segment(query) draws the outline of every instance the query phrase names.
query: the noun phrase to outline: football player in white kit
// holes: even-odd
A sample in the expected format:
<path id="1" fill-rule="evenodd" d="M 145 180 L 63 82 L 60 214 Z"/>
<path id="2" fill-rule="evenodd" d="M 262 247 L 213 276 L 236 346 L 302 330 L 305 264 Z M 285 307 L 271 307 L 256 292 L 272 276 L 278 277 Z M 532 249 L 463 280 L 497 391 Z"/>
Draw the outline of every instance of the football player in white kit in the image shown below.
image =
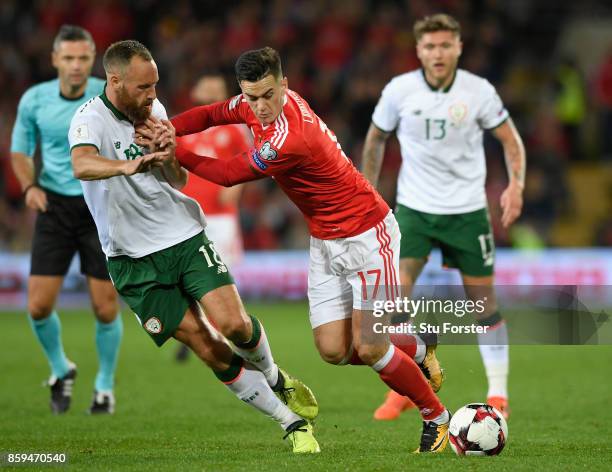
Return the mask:
<path id="1" fill-rule="evenodd" d="M 238 398 L 278 422 L 296 453 L 317 453 L 321 450 L 313 434 L 311 421 L 318 413 L 318 405 L 310 389 L 278 368 L 262 325 L 257 318 L 246 313 L 230 274 L 205 232 L 206 221 L 199 204 L 179 191 L 187 181 L 187 173 L 173 157 L 173 148 L 148 153 L 134 142 L 134 125 L 143 122 L 150 116 L 167 119 L 166 110 L 156 97 L 156 86 L 159 79 L 156 65 L 148 49 L 136 40 L 116 42 L 107 49 L 103 60 L 107 81 L 104 91 L 81 106 L 72 119 L 69 136 L 74 175 L 82 181 L 84 198 L 95 222 L 114 287 L 137 316 L 143 328 L 159 347 L 171 336 L 187 345 Z"/>
<path id="2" fill-rule="evenodd" d="M 489 130 L 502 144 L 509 174 L 509 184 L 501 196 L 502 224 L 507 228 L 519 217 L 522 209 L 526 161 L 523 143 L 496 90 L 488 81 L 456 67 L 462 51 L 459 23 L 447 14 L 436 14 L 417 21 L 414 27 L 417 53 L 423 68 L 394 77 L 385 87 L 373 114 L 363 151 L 363 173 L 373 184 L 377 184 L 387 138 L 395 131 L 401 146 L 402 164 L 398 178 L 396 215 L 402 235 L 400 257 L 400 270 L 404 296 L 409 295 L 434 245 L 441 249 L 445 266 L 459 268 L 468 298 L 487 300 L 485 311 L 476 316 L 478 323 L 488 327 L 487 332 L 477 337 L 489 384 L 487 402 L 508 416 L 508 338 L 506 325 L 498 310 L 493 285 L 494 246 L 485 191 L 486 165 L 483 143 L 483 131 Z M 395 419 L 404 410 L 413 406 L 407 398 L 390 391 L 386 400 L 375 413 L 375 419 Z M 436 340 L 417 339 L 418 344 L 428 344 L 429 349 L 435 348 Z"/>

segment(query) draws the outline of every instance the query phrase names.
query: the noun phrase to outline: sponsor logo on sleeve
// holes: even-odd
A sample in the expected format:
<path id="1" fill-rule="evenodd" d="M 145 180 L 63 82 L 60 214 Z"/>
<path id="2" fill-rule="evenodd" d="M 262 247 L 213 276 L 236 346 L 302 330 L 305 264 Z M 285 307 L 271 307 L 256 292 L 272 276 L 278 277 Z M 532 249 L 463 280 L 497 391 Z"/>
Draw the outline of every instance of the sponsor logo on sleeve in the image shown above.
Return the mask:
<path id="1" fill-rule="evenodd" d="M 84 139 L 89 137 L 88 130 L 88 125 L 86 124 L 82 124 L 75 128 L 74 134 L 77 139 Z"/>
<path id="2" fill-rule="evenodd" d="M 268 166 L 264 163 L 261 159 L 260 153 L 255 149 L 254 148 L 251 152 L 251 156 L 253 160 L 257 166 L 259 168 L 262 170 L 266 170 Z"/>
<path id="3" fill-rule="evenodd" d="M 276 150 L 274 150 L 271 146 L 269 141 L 266 141 L 261 147 L 259 151 L 260 157 L 266 161 L 271 161 L 276 159 L 278 155 Z"/>

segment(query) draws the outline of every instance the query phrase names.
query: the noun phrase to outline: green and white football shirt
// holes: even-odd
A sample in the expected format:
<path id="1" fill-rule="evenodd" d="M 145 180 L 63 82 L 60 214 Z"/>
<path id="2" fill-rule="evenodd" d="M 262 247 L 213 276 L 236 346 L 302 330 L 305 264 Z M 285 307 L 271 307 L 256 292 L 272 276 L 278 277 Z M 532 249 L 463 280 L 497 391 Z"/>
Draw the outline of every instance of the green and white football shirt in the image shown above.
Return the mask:
<path id="1" fill-rule="evenodd" d="M 426 82 L 423 71 L 419 69 L 396 77 L 387 84 L 372 116 L 373 124 L 385 132 L 396 131 L 401 148 L 402 164 L 398 178 L 397 202 L 412 209 L 433 214 L 454 214 L 467 213 L 487 207 L 485 191 L 486 165 L 483 144 L 483 130 L 496 128 L 508 119 L 509 115 L 495 89 L 488 81 L 459 68 L 451 85 L 445 89 L 436 90 Z"/>
<path id="2" fill-rule="evenodd" d="M 178 244 L 202 232 L 206 224 L 204 216 L 198 203 L 174 188 L 168 183 L 160 169 L 154 169 L 150 171 L 130 176 L 118 176 L 107 179 L 81 182 L 85 200 L 95 221 L 103 250 L 108 257 L 124 255 L 134 258 L 142 257 Z M 115 160 L 131 160 L 143 156 L 146 152 L 134 143 L 134 127 L 127 117 L 114 107 L 104 93 L 82 105 L 72 119 L 69 134 L 70 148 L 85 145 L 95 146 L 103 157 Z M 167 119 L 166 111 L 160 101 L 154 100 L 152 115 L 161 119 Z"/>

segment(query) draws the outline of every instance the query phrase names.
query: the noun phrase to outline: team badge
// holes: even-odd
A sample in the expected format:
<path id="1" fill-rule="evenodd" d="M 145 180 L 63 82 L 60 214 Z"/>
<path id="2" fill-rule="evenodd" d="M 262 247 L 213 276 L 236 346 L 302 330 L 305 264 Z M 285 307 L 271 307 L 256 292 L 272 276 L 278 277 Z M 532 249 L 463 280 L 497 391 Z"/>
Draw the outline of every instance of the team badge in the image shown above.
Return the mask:
<path id="1" fill-rule="evenodd" d="M 145 322 L 144 327 L 146 331 L 152 334 L 158 334 L 162 331 L 163 327 L 161 321 L 156 317 L 151 317 Z"/>
<path id="2" fill-rule="evenodd" d="M 456 103 L 451 105 L 449 109 L 449 113 L 451 121 L 455 126 L 461 124 L 467 115 L 467 106 L 463 103 Z"/>
<path id="3" fill-rule="evenodd" d="M 276 150 L 273 149 L 270 144 L 268 140 L 262 146 L 259 151 L 260 157 L 266 161 L 269 161 L 273 160 L 277 158 L 277 154 Z"/>
<path id="4" fill-rule="evenodd" d="M 81 125 L 80 125 L 75 129 L 74 134 L 77 139 L 81 139 L 88 138 L 88 126 L 87 124 L 83 124 Z"/>

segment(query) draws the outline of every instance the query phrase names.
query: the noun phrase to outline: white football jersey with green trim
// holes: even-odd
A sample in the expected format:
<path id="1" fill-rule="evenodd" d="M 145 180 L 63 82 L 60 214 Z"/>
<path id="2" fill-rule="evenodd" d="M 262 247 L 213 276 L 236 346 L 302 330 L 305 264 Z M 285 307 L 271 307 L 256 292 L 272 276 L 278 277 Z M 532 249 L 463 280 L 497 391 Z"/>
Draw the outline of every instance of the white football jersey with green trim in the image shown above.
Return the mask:
<path id="1" fill-rule="evenodd" d="M 436 90 L 426 82 L 423 71 L 419 69 L 396 77 L 387 84 L 372 116 L 373 124 L 385 132 L 396 131 L 401 148 L 402 163 L 398 178 L 397 202 L 415 210 L 436 214 L 455 214 L 471 212 L 487 206 L 485 190 L 486 166 L 483 142 L 483 130 L 496 128 L 508 119 L 509 115 L 495 89 L 488 81 L 459 68 L 451 85 L 445 89 Z"/>
<path id="2" fill-rule="evenodd" d="M 95 221 L 102 247 L 108 257 L 124 255 L 134 258 L 139 258 L 175 245 L 188 239 L 203 231 L 206 224 L 204 216 L 198 203 L 170 185 L 158 167 L 150 171 L 129 176 L 118 176 L 103 180 L 82 181 L 84 198 Z M 84 103 L 73 117 L 69 133 L 70 148 L 87 145 L 95 146 L 102 157 L 114 160 L 140 159 L 147 151 L 134 144 L 134 126 L 103 94 Z M 166 111 L 160 101 L 154 100 L 152 115 L 161 119 L 167 119 Z"/>

